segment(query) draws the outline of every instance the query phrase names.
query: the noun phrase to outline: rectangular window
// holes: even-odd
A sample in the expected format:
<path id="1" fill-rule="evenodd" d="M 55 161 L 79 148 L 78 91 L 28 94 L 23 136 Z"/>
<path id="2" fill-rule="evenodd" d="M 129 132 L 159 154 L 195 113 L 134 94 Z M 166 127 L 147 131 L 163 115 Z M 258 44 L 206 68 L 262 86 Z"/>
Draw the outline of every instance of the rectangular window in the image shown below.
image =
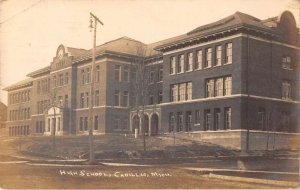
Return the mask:
<path id="1" fill-rule="evenodd" d="M 192 98 L 192 82 L 187 82 L 187 95 L 186 100 L 191 100 Z"/>
<path id="2" fill-rule="evenodd" d="M 227 130 L 231 129 L 231 109 L 230 107 L 226 107 L 224 110 L 224 129 Z"/>
<path id="3" fill-rule="evenodd" d="M 182 112 L 178 112 L 177 115 L 177 132 L 184 130 L 183 129 L 183 113 Z"/>
<path id="4" fill-rule="evenodd" d="M 100 67 L 98 64 L 96 67 L 96 71 L 95 76 L 96 74 L 95 78 L 95 82 L 99 82 L 100 80 Z"/>
<path id="5" fill-rule="evenodd" d="M 219 78 L 215 80 L 215 96 L 223 96 L 223 78 Z"/>
<path id="6" fill-rule="evenodd" d="M 176 84 L 172 85 L 171 86 L 171 101 L 174 102 L 178 101 L 178 85 Z"/>
<path id="7" fill-rule="evenodd" d="M 95 106 L 99 106 L 99 90 L 96 90 L 95 93 Z"/>
<path id="8" fill-rule="evenodd" d="M 206 97 L 213 97 L 214 95 L 214 79 L 210 79 L 206 81 Z"/>
<path id="9" fill-rule="evenodd" d="M 115 100 L 115 106 L 120 106 L 120 94 L 119 90 L 115 90 L 114 98 Z"/>
<path id="10" fill-rule="evenodd" d="M 154 83 L 154 71 L 150 71 L 149 78 L 149 82 L 150 84 Z"/>
<path id="11" fill-rule="evenodd" d="M 259 108 L 258 113 L 258 129 L 261 130 L 265 131 L 266 129 L 266 112 L 264 108 Z"/>
<path id="12" fill-rule="evenodd" d="M 221 113 L 219 108 L 216 108 L 214 111 L 214 130 L 219 130 L 220 129 L 221 117 Z"/>
<path id="13" fill-rule="evenodd" d="M 132 78 L 132 82 L 136 82 L 137 80 L 137 72 L 136 68 L 132 68 L 131 73 Z"/>
<path id="14" fill-rule="evenodd" d="M 80 96 L 80 108 L 84 108 L 84 93 L 81 93 Z"/>
<path id="15" fill-rule="evenodd" d="M 286 80 L 282 82 L 282 99 L 289 100 L 291 99 L 291 93 L 292 89 L 291 84 L 289 81 Z"/>
<path id="16" fill-rule="evenodd" d="M 59 86 L 63 86 L 64 82 L 63 74 L 59 74 Z"/>
<path id="17" fill-rule="evenodd" d="M 64 104 L 65 107 L 68 107 L 68 95 L 65 95 L 65 99 Z"/>
<path id="18" fill-rule="evenodd" d="M 41 85 L 39 80 L 37 83 L 37 93 L 39 94 L 41 91 Z"/>
<path id="19" fill-rule="evenodd" d="M 204 114 L 205 124 L 204 123 L 205 127 L 206 132 L 207 130 L 211 130 L 211 115 L 210 110 L 204 110 Z"/>
<path id="20" fill-rule="evenodd" d="M 91 79 L 91 75 L 90 68 L 87 68 L 86 71 L 86 83 L 90 83 Z"/>
<path id="21" fill-rule="evenodd" d="M 65 85 L 67 85 L 69 80 L 69 76 L 67 71 L 65 74 Z"/>
<path id="22" fill-rule="evenodd" d="M 286 131 L 289 132 L 290 130 L 290 114 L 287 112 L 283 111 L 281 114 L 281 118 L 280 129 L 278 130 L 282 131 Z"/>
<path id="23" fill-rule="evenodd" d="M 186 83 L 183 83 L 179 84 L 179 101 L 187 100 L 186 99 Z"/>
<path id="24" fill-rule="evenodd" d="M 232 77 L 230 76 L 226 77 L 224 79 L 224 95 L 226 96 L 227 95 L 231 95 L 232 93 Z"/>
<path id="25" fill-rule="evenodd" d="M 172 58 L 171 56 L 170 63 L 170 74 L 175 74 L 176 66 L 176 60 L 174 55 Z"/>
<path id="26" fill-rule="evenodd" d="M 195 124 L 200 124 L 200 110 L 196 110 L 195 113 Z"/>
<path id="27" fill-rule="evenodd" d="M 231 64 L 232 62 L 232 43 L 227 43 L 225 47 L 226 47 L 226 48 L 225 55 L 226 53 L 225 58 L 225 64 Z"/>
<path id="28" fill-rule="evenodd" d="M 163 81 L 163 68 L 161 65 L 159 68 L 159 77 L 158 75 L 159 82 Z"/>
<path id="29" fill-rule="evenodd" d="M 191 131 L 192 127 L 192 115 L 191 111 L 187 111 L 186 114 L 186 132 Z"/>
<path id="30" fill-rule="evenodd" d="M 129 102 L 129 95 L 128 91 L 124 91 L 123 94 L 123 102 L 122 102 L 124 107 L 127 107 L 129 103 L 128 100 Z"/>
<path id="31" fill-rule="evenodd" d="M 192 53 L 188 53 L 188 60 L 186 66 L 186 71 L 192 71 L 193 67 L 193 53 L 191 52 Z"/>
<path id="32" fill-rule="evenodd" d="M 212 48 L 207 48 L 206 51 L 206 58 L 205 56 L 206 59 L 205 64 L 205 68 L 210 68 L 212 63 L 211 64 L 212 60 Z"/>
<path id="33" fill-rule="evenodd" d="M 215 55 L 216 56 L 214 66 L 220 66 L 221 65 L 222 57 L 222 46 L 216 46 L 216 50 Z"/>
<path id="34" fill-rule="evenodd" d="M 129 67 L 128 66 L 124 66 L 124 81 L 129 82 Z"/>
<path id="35" fill-rule="evenodd" d="M 86 107 L 89 107 L 89 94 L 90 93 L 86 92 Z"/>
<path id="36" fill-rule="evenodd" d="M 115 80 L 117 81 L 121 81 L 121 66 L 119 65 L 115 65 Z"/>
<path id="37" fill-rule="evenodd" d="M 88 117 L 85 117 L 84 120 L 84 130 L 87 131 L 88 129 Z"/>
<path id="38" fill-rule="evenodd" d="M 85 84 L 85 71 L 83 70 L 81 70 L 81 84 Z"/>
<path id="39" fill-rule="evenodd" d="M 183 68 L 184 70 L 184 55 L 182 54 L 183 55 L 179 55 L 179 60 L 178 69 L 178 73 L 183 73 L 184 72 Z"/>
<path id="40" fill-rule="evenodd" d="M 94 121 L 94 130 L 98 130 L 99 125 L 99 121 L 98 116 L 95 116 Z"/>
<path id="41" fill-rule="evenodd" d="M 84 130 L 84 118 L 82 117 L 80 117 L 80 126 L 79 130 L 82 131 Z"/>
<path id="42" fill-rule="evenodd" d="M 121 125 L 120 127 L 120 119 L 117 115 L 114 120 L 114 129 L 120 129 Z"/>
<path id="43" fill-rule="evenodd" d="M 291 61 L 291 57 L 289 56 L 283 56 L 282 59 L 282 68 L 285 69 L 292 69 Z"/>

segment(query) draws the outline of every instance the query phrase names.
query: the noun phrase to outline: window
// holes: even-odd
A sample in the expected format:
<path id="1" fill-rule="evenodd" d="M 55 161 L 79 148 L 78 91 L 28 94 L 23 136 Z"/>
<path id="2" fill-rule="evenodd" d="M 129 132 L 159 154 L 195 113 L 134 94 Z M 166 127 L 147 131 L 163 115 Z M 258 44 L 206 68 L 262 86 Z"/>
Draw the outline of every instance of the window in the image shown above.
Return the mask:
<path id="1" fill-rule="evenodd" d="M 64 82 L 63 74 L 59 74 L 59 86 L 63 86 Z"/>
<path id="2" fill-rule="evenodd" d="M 89 107 L 89 94 L 90 93 L 86 92 L 86 107 Z"/>
<path id="3" fill-rule="evenodd" d="M 215 80 L 215 96 L 223 96 L 223 78 L 219 78 Z"/>
<path id="4" fill-rule="evenodd" d="M 116 90 L 114 95 L 115 99 L 115 106 L 120 106 L 120 94 L 119 90 Z"/>
<path id="5" fill-rule="evenodd" d="M 65 85 L 67 85 L 68 84 L 69 76 L 67 71 L 65 74 Z"/>
<path id="6" fill-rule="evenodd" d="M 226 44 L 226 48 L 225 55 L 226 53 L 225 58 L 225 64 L 231 64 L 232 62 L 232 43 L 228 43 Z"/>
<path id="7" fill-rule="evenodd" d="M 154 71 L 150 71 L 149 78 L 149 83 L 154 83 Z"/>
<path id="8" fill-rule="evenodd" d="M 121 66 L 120 65 L 116 65 L 115 68 L 115 80 L 117 81 L 121 81 Z"/>
<path id="9" fill-rule="evenodd" d="M 210 68 L 211 67 L 212 55 L 212 49 L 211 48 L 207 48 L 206 51 L 206 59 L 204 68 Z"/>
<path id="10" fill-rule="evenodd" d="M 182 101 L 186 99 L 186 83 L 183 83 L 179 84 L 179 101 Z"/>
<path id="11" fill-rule="evenodd" d="M 94 123 L 94 130 L 98 130 L 99 122 L 98 116 L 95 116 Z"/>
<path id="12" fill-rule="evenodd" d="M 186 71 L 192 71 L 193 67 L 193 53 L 188 53 L 188 60 L 186 66 Z"/>
<path id="13" fill-rule="evenodd" d="M 81 70 L 81 84 L 85 84 L 85 71 L 83 70 Z"/>
<path id="14" fill-rule="evenodd" d="M 285 69 L 292 69 L 291 61 L 291 57 L 289 56 L 283 56 L 282 59 L 282 68 Z"/>
<path id="15" fill-rule="evenodd" d="M 175 102 L 178 101 L 178 85 L 176 84 L 172 85 L 171 86 L 171 101 Z"/>
<path id="16" fill-rule="evenodd" d="M 291 87 L 291 83 L 290 82 L 286 80 L 287 81 L 283 81 L 282 84 L 282 99 L 287 99 L 287 100 L 291 99 L 291 89 L 292 91 Z"/>
<path id="17" fill-rule="evenodd" d="M 231 129 L 231 109 L 230 107 L 226 107 L 224 110 L 224 129 L 226 130 Z"/>
<path id="18" fill-rule="evenodd" d="M 126 118 L 125 117 L 122 123 L 122 127 L 121 130 L 125 130 L 128 129 L 128 119 Z"/>
<path id="19" fill-rule="evenodd" d="M 95 93 L 95 106 L 99 106 L 99 90 L 96 90 Z"/>
<path id="20" fill-rule="evenodd" d="M 41 86 L 40 81 L 38 81 L 37 86 L 37 93 L 39 94 L 41 90 Z"/>
<path id="21" fill-rule="evenodd" d="M 258 129 L 265 131 L 266 129 L 266 112 L 264 108 L 259 108 L 258 113 Z"/>
<path id="22" fill-rule="evenodd" d="M 87 68 L 86 71 L 86 83 L 90 83 L 91 79 L 91 75 L 90 68 Z"/>
<path id="23" fill-rule="evenodd" d="M 129 95 L 128 91 L 124 91 L 123 94 L 123 102 L 122 102 L 124 107 L 127 107 L 129 103 L 128 104 L 129 99 Z"/>
<path id="24" fill-rule="evenodd" d="M 96 71 L 95 76 L 96 74 L 95 78 L 95 82 L 99 82 L 100 80 L 100 67 L 98 64 L 96 67 Z"/>
<path id="25" fill-rule="evenodd" d="M 162 103 L 163 99 L 163 93 L 164 92 L 160 91 L 158 93 L 158 104 Z"/>
<path id="26" fill-rule="evenodd" d="M 84 130 L 84 118 L 82 117 L 80 117 L 80 126 L 79 130 L 82 131 Z"/>
<path id="27" fill-rule="evenodd" d="M 281 114 L 281 125 L 280 130 L 283 131 L 290 131 L 290 114 L 287 112 L 283 111 Z"/>
<path id="28" fill-rule="evenodd" d="M 200 124 L 200 110 L 196 110 L 195 113 L 195 124 Z"/>
<path id="29" fill-rule="evenodd" d="M 186 96 L 187 94 L 186 100 L 191 100 L 192 98 L 192 82 L 188 82 L 187 85 L 187 93 Z"/>
<path id="30" fill-rule="evenodd" d="M 171 56 L 170 67 L 170 74 L 175 74 L 176 66 L 176 60 L 174 55 L 172 58 Z"/>
<path id="31" fill-rule="evenodd" d="M 58 120 L 57 124 L 58 122 L 57 131 L 61 131 L 62 130 L 61 127 L 60 123 L 61 119 L 60 121 L 61 118 L 60 117 L 57 118 Z"/>
<path id="32" fill-rule="evenodd" d="M 177 115 L 177 132 L 178 132 L 183 130 L 183 116 L 182 112 L 178 112 Z"/>
<path id="33" fill-rule="evenodd" d="M 124 81 L 129 82 L 129 67 L 128 66 L 124 66 Z"/>
<path id="34" fill-rule="evenodd" d="M 138 105 L 137 104 L 136 100 L 137 102 L 136 95 L 134 94 L 131 95 L 132 104 L 130 105 L 134 106 Z"/>
<path id="35" fill-rule="evenodd" d="M 114 129 L 119 129 L 121 126 L 121 122 L 119 117 L 117 115 L 114 120 Z"/>
<path id="36" fill-rule="evenodd" d="M 179 62 L 178 69 L 178 73 L 183 73 L 184 72 L 183 68 L 184 70 L 184 55 L 182 54 L 183 55 L 179 55 Z"/>
<path id="37" fill-rule="evenodd" d="M 191 111 L 187 111 L 186 114 L 186 129 L 187 133 L 189 131 L 191 131 L 192 127 L 191 129 L 192 123 L 192 115 Z"/>
<path id="38" fill-rule="evenodd" d="M 84 117 L 84 130 L 87 131 L 88 129 L 88 117 Z"/>
<path id="39" fill-rule="evenodd" d="M 137 81 L 137 72 L 136 68 L 132 68 L 131 74 L 132 72 L 131 76 L 132 74 L 132 81 L 135 82 Z"/>
<path id="40" fill-rule="evenodd" d="M 221 113 L 219 108 L 216 108 L 214 111 L 214 130 L 219 130 L 220 129 L 220 125 L 221 121 L 220 122 L 221 118 Z"/>
<path id="41" fill-rule="evenodd" d="M 221 65 L 222 57 L 222 46 L 216 46 L 216 50 L 215 55 L 216 53 L 216 57 L 215 61 L 214 66 L 220 66 Z"/>
<path id="42" fill-rule="evenodd" d="M 158 76 L 159 82 L 163 81 L 163 68 L 161 65 L 159 68 L 159 75 Z"/>
<path id="43" fill-rule="evenodd" d="M 65 107 L 68 107 L 68 95 L 65 95 L 65 99 L 64 104 Z"/>
<path id="44" fill-rule="evenodd" d="M 204 110 L 205 125 L 204 123 L 205 126 L 205 129 L 206 131 L 211 129 L 211 115 L 210 110 Z"/>
<path id="45" fill-rule="evenodd" d="M 84 93 L 81 93 L 80 96 L 80 108 L 84 108 Z"/>
<path id="46" fill-rule="evenodd" d="M 206 97 L 213 97 L 214 95 L 214 80 L 212 79 L 210 79 L 206 81 Z"/>
<path id="47" fill-rule="evenodd" d="M 224 79 L 224 95 L 226 96 L 227 95 L 231 95 L 232 93 L 232 77 L 230 76 L 226 77 Z"/>

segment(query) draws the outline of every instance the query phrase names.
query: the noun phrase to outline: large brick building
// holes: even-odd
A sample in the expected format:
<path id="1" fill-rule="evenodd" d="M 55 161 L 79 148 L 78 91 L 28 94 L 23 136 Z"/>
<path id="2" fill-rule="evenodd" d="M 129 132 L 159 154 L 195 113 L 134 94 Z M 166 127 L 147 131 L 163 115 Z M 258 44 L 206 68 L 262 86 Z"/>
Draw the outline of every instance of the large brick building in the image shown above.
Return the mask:
<path id="1" fill-rule="evenodd" d="M 7 129 L 9 136 L 28 135 L 50 135 L 54 125 L 57 135 L 79 134 L 88 134 L 88 117 L 90 98 L 94 99 L 93 116 L 94 134 L 113 133 L 130 133 L 139 124 L 134 121 L 139 121 L 141 117 L 136 114 L 134 103 L 136 98 L 131 85 L 137 74 L 132 65 L 134 59 L 138 56 L 137 49 L 142 46 L 145 51 L 145 58 L 149 80 L 149 90 L 146 101 L 144 122 L 148 134 L 168 133 L 172 131 L 180 132 L 203 131 L 233 131 L 245 129 L 250 130 L 293 132 L 299 132 L 300 104 L 300 91 L 299 87 L 300 73 L 300 44 L 299 31 L 293 16 L 290 12 L 286 11 L 277 17 L 261 20 L 249 15 L 239 12 L 213 23 L 199 27 L 185 34 L 151 44 L 147 44 L 125 37 L 114 40 L 96 47 L 95 84 L 93 98 L 90 93 L 91 76 L 92 50 L 77 49 L 60 45 L 50 65 L 28 74 L 28 79 L 4 88 L 8 91 L 8 116 Z"/>

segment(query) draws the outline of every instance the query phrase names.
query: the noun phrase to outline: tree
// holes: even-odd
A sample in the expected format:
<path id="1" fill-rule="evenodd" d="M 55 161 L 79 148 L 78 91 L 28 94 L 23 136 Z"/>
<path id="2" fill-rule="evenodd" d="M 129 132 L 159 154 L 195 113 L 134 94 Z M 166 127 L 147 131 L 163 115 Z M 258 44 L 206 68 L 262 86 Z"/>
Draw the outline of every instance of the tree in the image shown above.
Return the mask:
<path id="1" fill-rule="evenodd" d="M 134 108 L 137 116 L 139 116 L 141 121 L 138 123 L 141 125 L 143 140 L 143 145 L 144 151 L 146 151 L 145 126 L 145 107 L 147 98 L 149 95 L 149 70 L 147 67 L 147 53 L 148 53 L 145 45 L 141 43 L 141 44 L 137 46 L 136 51 L 136 56 L 132 59 L 131 64 L 131 69 L 133 73 L 131 83 L 131 88 L 132 88 L 131 92 L 135 95 L 134 104 Z"/>

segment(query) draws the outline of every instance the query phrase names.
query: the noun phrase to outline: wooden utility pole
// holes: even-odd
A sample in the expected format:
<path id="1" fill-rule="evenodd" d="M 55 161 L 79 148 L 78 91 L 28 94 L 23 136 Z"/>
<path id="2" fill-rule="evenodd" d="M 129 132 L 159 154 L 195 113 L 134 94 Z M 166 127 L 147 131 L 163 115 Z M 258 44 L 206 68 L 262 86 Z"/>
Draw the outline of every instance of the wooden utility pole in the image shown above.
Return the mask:
<path id="1" fill-rule="evenodd" d="M 93 112 L 94 86 L 94 76 L 95 58 L 96 44 L 96 40 L 97 22 L 98 22 L 102 25 L 104 25 L 94 14 L 90 12 L 90 25 L 89 27 L 94 29 L 93 40 L 93 49 L 92 60 L 91 77 L 90 94 L 89 113 L 89 124 L 88 122 L 89 128 L 89 163 L 92 164 L 93 164 L 95 159 L 94 155 L 94 151 L 93 132 L 93 120 L 94 122 L 93 116 Z M 94 22 L 94 26 L 93 24 Z"/>

